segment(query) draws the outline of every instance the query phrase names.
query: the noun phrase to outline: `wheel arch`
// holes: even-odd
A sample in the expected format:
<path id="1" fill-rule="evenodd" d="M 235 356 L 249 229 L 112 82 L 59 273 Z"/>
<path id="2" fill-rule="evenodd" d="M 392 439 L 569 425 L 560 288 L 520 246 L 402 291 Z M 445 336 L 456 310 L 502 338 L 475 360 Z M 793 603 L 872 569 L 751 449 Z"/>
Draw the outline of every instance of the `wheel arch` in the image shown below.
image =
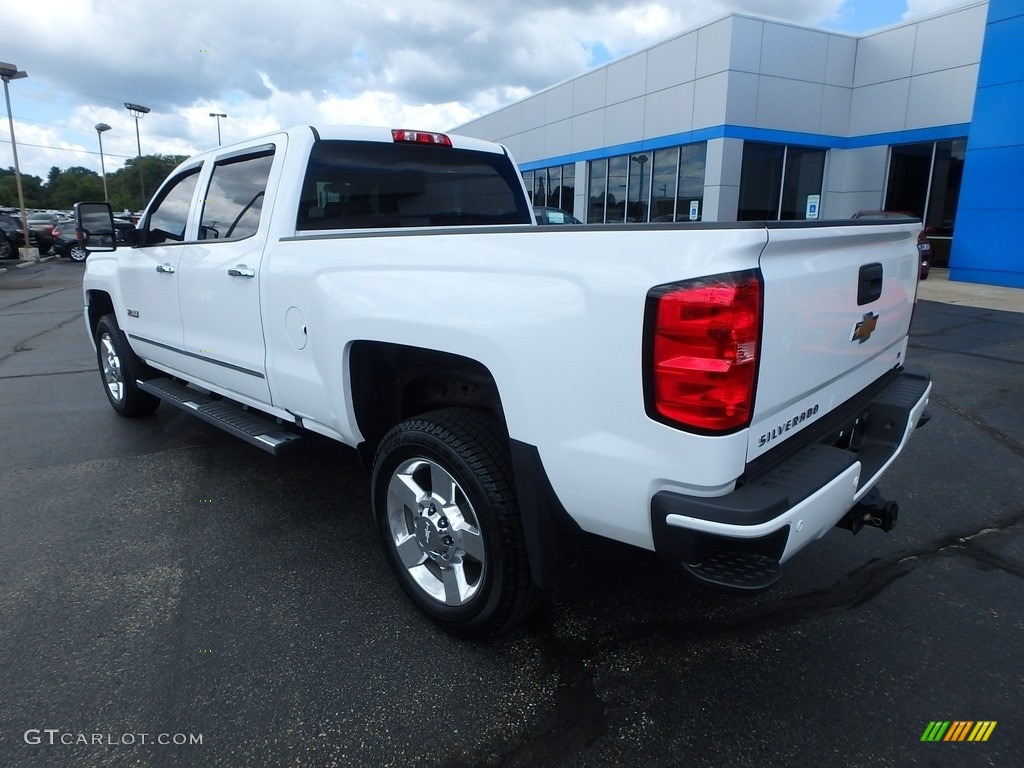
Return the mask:
<path id="1" fill-rule="evenodd" d="M 95 337 L 96 332 L 99 321 L 104 315 L 111 314 L 116 315 L 113 302 L 111 297 L 107 292 L 102 290 L 93 289 L 86 292 L 86 301 L 88 325 L 88 329 L 91 337 Z"/>
<path id="2" fill-rule="evenodd" d="M 364 440 L 365 449 L 371 458 L 376 446 L 391 427 L 404 420 L 427 412 L 447 407 L 470 407 L 490 412 L 505 426 L 499 391 L 493 375 L 481 362 L 448 352 L 393 343 L 370 341 L 356 341 L 351 346 L 348 359 L 349 382 L 354 416 Z"/>

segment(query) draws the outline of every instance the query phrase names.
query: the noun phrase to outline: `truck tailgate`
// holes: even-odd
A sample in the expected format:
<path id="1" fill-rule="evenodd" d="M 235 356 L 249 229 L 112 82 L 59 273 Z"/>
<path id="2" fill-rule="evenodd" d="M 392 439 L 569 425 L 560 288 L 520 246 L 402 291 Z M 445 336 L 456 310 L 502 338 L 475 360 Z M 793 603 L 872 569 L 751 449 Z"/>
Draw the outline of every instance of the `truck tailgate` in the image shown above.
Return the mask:
<path id="1" fill-rule="evenodd" d="M 768 242 L 759 260 L 764 282 L 763 329 L 755 404 L 749 436 L 747 461 L 753 460 L 803 430 L 903 362 L 918 280 L 919 258 L 916 241 L 920 223 L 869 225 L 851 224 L 811 226 L 802 221 L 798 227 L 783 223 L 769 223 Z"/>

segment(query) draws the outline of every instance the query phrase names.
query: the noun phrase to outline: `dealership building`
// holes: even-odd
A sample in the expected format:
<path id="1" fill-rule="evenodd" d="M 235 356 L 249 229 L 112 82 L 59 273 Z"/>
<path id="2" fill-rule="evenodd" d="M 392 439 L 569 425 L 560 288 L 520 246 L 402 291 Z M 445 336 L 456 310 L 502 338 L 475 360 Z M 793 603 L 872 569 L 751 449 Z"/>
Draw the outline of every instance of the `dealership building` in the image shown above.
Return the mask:
<path id="1" fill-rule="evenodd" d="M 908 211 L 923 219 L 935 248 L 935 263 L 951 267 L 950 279 L 1024 287 L 1024 249 L 1018 245 L 1024 217 L 1024 0 L 989 0 L 858 36 L 734 13 L 553 86 L 456 129 L 460 133 L 505 143 L 518 161 L 535 202 L 565 209 L 587 223 L 833 219 L 847 219 L 860 210 Z"/>

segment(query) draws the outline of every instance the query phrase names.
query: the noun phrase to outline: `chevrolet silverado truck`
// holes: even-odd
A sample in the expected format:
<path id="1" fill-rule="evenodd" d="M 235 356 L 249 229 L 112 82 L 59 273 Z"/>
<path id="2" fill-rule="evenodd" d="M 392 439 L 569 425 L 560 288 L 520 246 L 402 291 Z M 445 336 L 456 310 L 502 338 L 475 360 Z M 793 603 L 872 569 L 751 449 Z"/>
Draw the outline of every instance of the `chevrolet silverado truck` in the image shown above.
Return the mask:
<path id="1" fill-rule="evenodd" d="M 918 224 L 910 222 L 750 222 L 558 227 L 537 225 L 516 164 L 504 146 L 465 137 L 413 130 L 299 126 L 191 157 L 158 189 L 127 246 L 115 243 L 109 205 L 79 203 L 77 217 L 91 253 L 84 275 L 84 315 L 109 403 L 123 417 L 143 417 L 165 401 L 276 455 L 316 432 L 357 449 L 372 476 L 372 511 L 387 560 L 414 603 L 445 629 L 461 635 L 492 635 L 516 625 L 561 578 L 575 551 L 597 535 L 648 550 L 705 582 L 742 591 L 767 588 L 779 577 L 781 564 L 834 527 L 892 527 L 898 509 L 874 488 L 924 418 L 932 383 L 928 375 L 904 366 L 918 283 Z"/>

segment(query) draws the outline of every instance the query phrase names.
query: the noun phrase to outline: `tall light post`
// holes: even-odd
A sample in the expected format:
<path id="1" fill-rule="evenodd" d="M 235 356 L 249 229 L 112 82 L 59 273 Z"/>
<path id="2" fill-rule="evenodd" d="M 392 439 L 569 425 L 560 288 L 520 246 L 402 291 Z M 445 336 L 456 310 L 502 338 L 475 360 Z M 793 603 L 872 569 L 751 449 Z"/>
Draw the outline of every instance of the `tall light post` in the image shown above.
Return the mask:
<path id="1" fill-rule="evenodd" d="M 138 160 L 140 180 L 140 188 L 142 195 L 142 208 L 146 203 L 146 198 L 143 171 L 141 160 L 141 144 L 139 130 L 139 118 L 150 112 L 150 108 L 137 104 L 126 102 L 123 104 L 135 120 L 137 138 Z"/>
<path id="2" fill-rule="evenodd" d="M 218 146 L 221 146 L 221 136 L 220 119 L 229 117 L 224 113 L 209 113 L 209 116 L 216 118 L 217 126 Z"/>
<path id="3" fill-rule="evenodd" d="M 24 248 L 30 247 L 30 232 L 25 204 L 17 150 L 11 105 L 8 86 L 10 80 L 28 77 L 26 71 L 19 71 L 14 64 L 0 62 L 0 79 L 3 79 L 6 106 L 8 114 L 15 171 L 16 183 L 22 220 L 24 241 Z"/>
<path id="4" fill-rule="evenodd" d="M 99 123 L 94 126 L 98 136 L 101 161 L 101 172 L 103 183 L 105 201 L 109 201 L 107 186 L 107 182 L 105 174 L 105 166 L 102 141 L 102 133 L 111 129 L 111 126 L 105 123 Z"/>

